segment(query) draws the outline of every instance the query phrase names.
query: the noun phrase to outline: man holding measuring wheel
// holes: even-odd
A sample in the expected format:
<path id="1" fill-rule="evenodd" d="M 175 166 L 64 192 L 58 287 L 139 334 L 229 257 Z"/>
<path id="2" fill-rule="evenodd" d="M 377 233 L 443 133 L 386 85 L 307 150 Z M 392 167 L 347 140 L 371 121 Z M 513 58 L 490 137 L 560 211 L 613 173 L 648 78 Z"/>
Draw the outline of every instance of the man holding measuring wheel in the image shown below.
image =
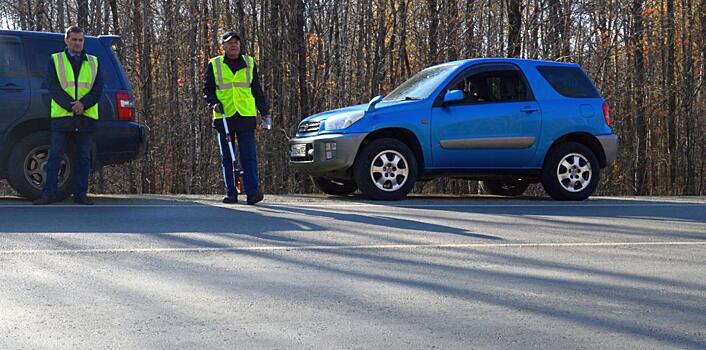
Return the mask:
<path id="1" fill-rule="evenodd" d="M 227 195 L 223 200 L 224 203 L 237 203 L 238 191 L 236 187 L 240 173 L 238 165 L 237 152 L 239 153 L 242 166 L 244 191 L 247 196 L 247 204 L 259 203 L 264 197 L 259 188 L 258 166 L 256 152 L 255 130 L 256 126 L 256 116 L 258 109 L 263 118 L 262 127 L 268 131 L 271 127 L 271 117 L 268 104 L 261 86 L 254 58 L 241 53 L 241 39 L 234 31 L 223 34 L 220 41 L 224 55 L 212 58 L 206 68 L 205 86 L 203 90 L 204 98 L 213 111 L 213 126 L 217 131 Z"/>

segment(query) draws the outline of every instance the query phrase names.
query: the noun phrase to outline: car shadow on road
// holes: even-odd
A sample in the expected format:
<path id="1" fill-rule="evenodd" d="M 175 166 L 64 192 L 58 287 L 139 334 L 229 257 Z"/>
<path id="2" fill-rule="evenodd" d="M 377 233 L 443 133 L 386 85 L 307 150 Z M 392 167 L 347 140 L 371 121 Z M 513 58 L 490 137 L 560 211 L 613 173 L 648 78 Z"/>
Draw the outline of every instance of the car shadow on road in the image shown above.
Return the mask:
<path id="1" fill-rule="evenodd" d="M 379 228 L 380 232 L 387 230 L 395 229 L 421 231 L 431 234 L 450 234 L 486 240 L 501 241 L 502 237 L 474 232 L 470 232 L 464 229 L 446 225 L 442 225 L 430 223 L 419 220 L 410 220 L 399 217 L 376 214 L 359 214 L 321 210 L 290 207 L 289 208 L 277 207 L 278 210 L 299 214 L 304 217 L 311 216 L 325 217 L 334 220 L 342 225 L 371 225 Z"/>

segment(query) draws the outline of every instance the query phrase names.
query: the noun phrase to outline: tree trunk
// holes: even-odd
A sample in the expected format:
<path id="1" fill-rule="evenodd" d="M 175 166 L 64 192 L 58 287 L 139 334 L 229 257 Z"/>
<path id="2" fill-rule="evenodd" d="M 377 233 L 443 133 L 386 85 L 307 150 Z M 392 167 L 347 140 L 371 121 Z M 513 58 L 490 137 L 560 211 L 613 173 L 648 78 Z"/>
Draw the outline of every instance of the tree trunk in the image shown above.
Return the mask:
<path id="1" fill-rule="evenodd" d="M 430 64 L 434 64 L 438 63 L 438 44 L 439 40 L 438 35 L 439 13 L 438 5 L 437 4 L 437 0 L 427 0 L 427 4 L 429 13 L 429 35 L 428 39 L 429 43 L 429 48 L 428 61 Z"/>
<path id="2" fill-rule="evenodd" d="M 643 34 L 644 30 L 642 12 L 644 0 L 633 0 L 632 8 L 633 26 L 633 33 L 632 42 L 635 58 L 634 77 L 635 119 L 636 133 L 635 138 L 637 141 L 635 175 L 635 193 L 641 195 L 645 194 L 645 183 L 646 159 L 648 152 L 646 145 L 646 140 L 647 136 L 644 106 L 644 93 L 643 95 L 644 77 Z"/>
<path id="3" fill-rule="evenodd" d="M 522 5 L 521 0 L 506 0 L 508 15 L 509 30 L 508 31 L 508 48 L 507 53 L 508 57 L 521 57 L 521 38 L 522 12 Z"/>
<path id="4" fill-rule="evenodd" d="M 667 58 L 665 64 L 666 68 L 665 77 L 666 93 L 668 97 L 668 146 L 670 163 L 669 182 L 672 190 L 676 190 L 678 186 L 677 182 L 678 162 L 677 138 L 676 91 L 674 83 L 675 47 L 675 42 L 674 27 L 675 23 L 674 12 L 674 0 L 667 0 L 667 25 L 666 29 L 667 33 Z"/>
<path id="5" fill-rule="evenodd" d="M 466 7 L 464 15 L 465 17 L 465 35 L 464 54 L 465 58 L 471 58 L 477 55 L 475 37 L 475 23 L 474 19 L 475 11 L 475 0 L 466 0 Z"/>
<path id="6" fill-rule="evenodd" d="M 297 50 L 297 68 L 299 88 L 299 107 L 300 115 L 307 116 L 311 113 L 309 103 L 307 84 L 307 56 L 305 24 L 305 7 L 304 0 L 296 0 L 296 22 L 295 33 L 297 40 L 296 44 Z"/>
<path id="7" fill-rule="evenodd" d="M 77 0 L 77 10 L 78 8 L 77 15 L 77 21 L 76 23 L 82 28 L 87 28 L 88 24 L 88 0 Z"/>

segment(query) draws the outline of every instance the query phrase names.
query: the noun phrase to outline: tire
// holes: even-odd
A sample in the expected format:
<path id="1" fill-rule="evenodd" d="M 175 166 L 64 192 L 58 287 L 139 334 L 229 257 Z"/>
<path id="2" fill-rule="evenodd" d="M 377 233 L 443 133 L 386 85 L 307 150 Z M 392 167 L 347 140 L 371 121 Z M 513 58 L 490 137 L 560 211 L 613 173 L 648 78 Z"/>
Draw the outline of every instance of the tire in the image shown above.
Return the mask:
<path id="1" fill-rule="evenodd" d="M 546 192 L 555 200 L 562 200 L 579 201 L 588 198 L 595 190 L 600 180 L 600 166 L 597 158 L 589 148 L 581 144 L 573 142 L 569 142 L 558 145 L 547 157 L 542 173 L 542 184 Z"/>
<path id="2" fill-rule="evenodd" d="M 526 191 L 530 184 L 526 182 L 514 181 L 481 181 L 481 186 L 486 193 L 494 195 L 514 197 L 520 196 Z"/>
<path id="3" fill-rule="evenodd" d="M 35 200 L 41 196 L 42 189 L 44 185 L 46 177 L 45 169 L 48 159 L 49 142 L 50 136 L 49 132 L 38 132 L 26 136 L 12 146 L 12 150 L 8 162 L 8 169 L 7 178 L 9 183 L 21 196 L 31 200 Z M 65 153 L 63 162 L 59 172 L 57 195 L 58 201 L 67 198 L 71 193 L 73 180 L 72 161 Z M 69 147 L 66 153 L 71 153 Z"/>
<path id="4" fill-rule="evenodd" d="M 354 181 L 334 181 L 330 179 L 322 177 L 312 177 L 312 180 L 317 188 L 322 192 L 326 194 L 333 195 L 348 195 L 356 191 L 358 187 Z"/>
<path id="5" fill-rule="evenodd" d="M 381 138 L 373 141 L 361 149 L 354 166 L 353 174 L 355 182 L 364 196 L 374 200 L 401 200 L 411 191 L 417 178 L 418 172 L 416 157 L 409 147 L 399 140 L 388 138 Z"/>

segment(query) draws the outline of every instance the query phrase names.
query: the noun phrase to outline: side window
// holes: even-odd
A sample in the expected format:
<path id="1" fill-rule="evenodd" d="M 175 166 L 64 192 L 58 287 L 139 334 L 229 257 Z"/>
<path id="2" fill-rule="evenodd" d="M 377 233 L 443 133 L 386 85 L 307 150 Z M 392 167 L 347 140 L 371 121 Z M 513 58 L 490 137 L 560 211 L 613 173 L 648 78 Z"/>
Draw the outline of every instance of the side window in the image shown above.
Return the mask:
<path id="1" fill-rule="evenodd" d="M 469 75 L 453 86 L 448 90 L 462 90 L 464 93 L 464 100 L 460 104 L 488 103 L 492 103 L 520 101 L 526 101 L 532 99 L 529 89 L 519 71 L 511 70 L 499 70 L 497 71 L 488 71 Z"/>
<path id="2" fill-rule="evenodd" d="M 30 40 L 25 40 L 25 44 L 27 47 L 27 52 L 31 52 L 32 56 L 29 61 L 29 73 L 32 78 L 45 78 L 51 54 L 61 51 L 65 48 L 64 42 L 59 40 L 41 39 L 34 38 Z"/>
<path id="3" fill-rule="evenodd" d="M 0 40 L 0 78 L 13 79 L 22 78 L 26 78 L 26 66 L 22 52 L 22 48 L 19 42 L 4 41 Z"/>

